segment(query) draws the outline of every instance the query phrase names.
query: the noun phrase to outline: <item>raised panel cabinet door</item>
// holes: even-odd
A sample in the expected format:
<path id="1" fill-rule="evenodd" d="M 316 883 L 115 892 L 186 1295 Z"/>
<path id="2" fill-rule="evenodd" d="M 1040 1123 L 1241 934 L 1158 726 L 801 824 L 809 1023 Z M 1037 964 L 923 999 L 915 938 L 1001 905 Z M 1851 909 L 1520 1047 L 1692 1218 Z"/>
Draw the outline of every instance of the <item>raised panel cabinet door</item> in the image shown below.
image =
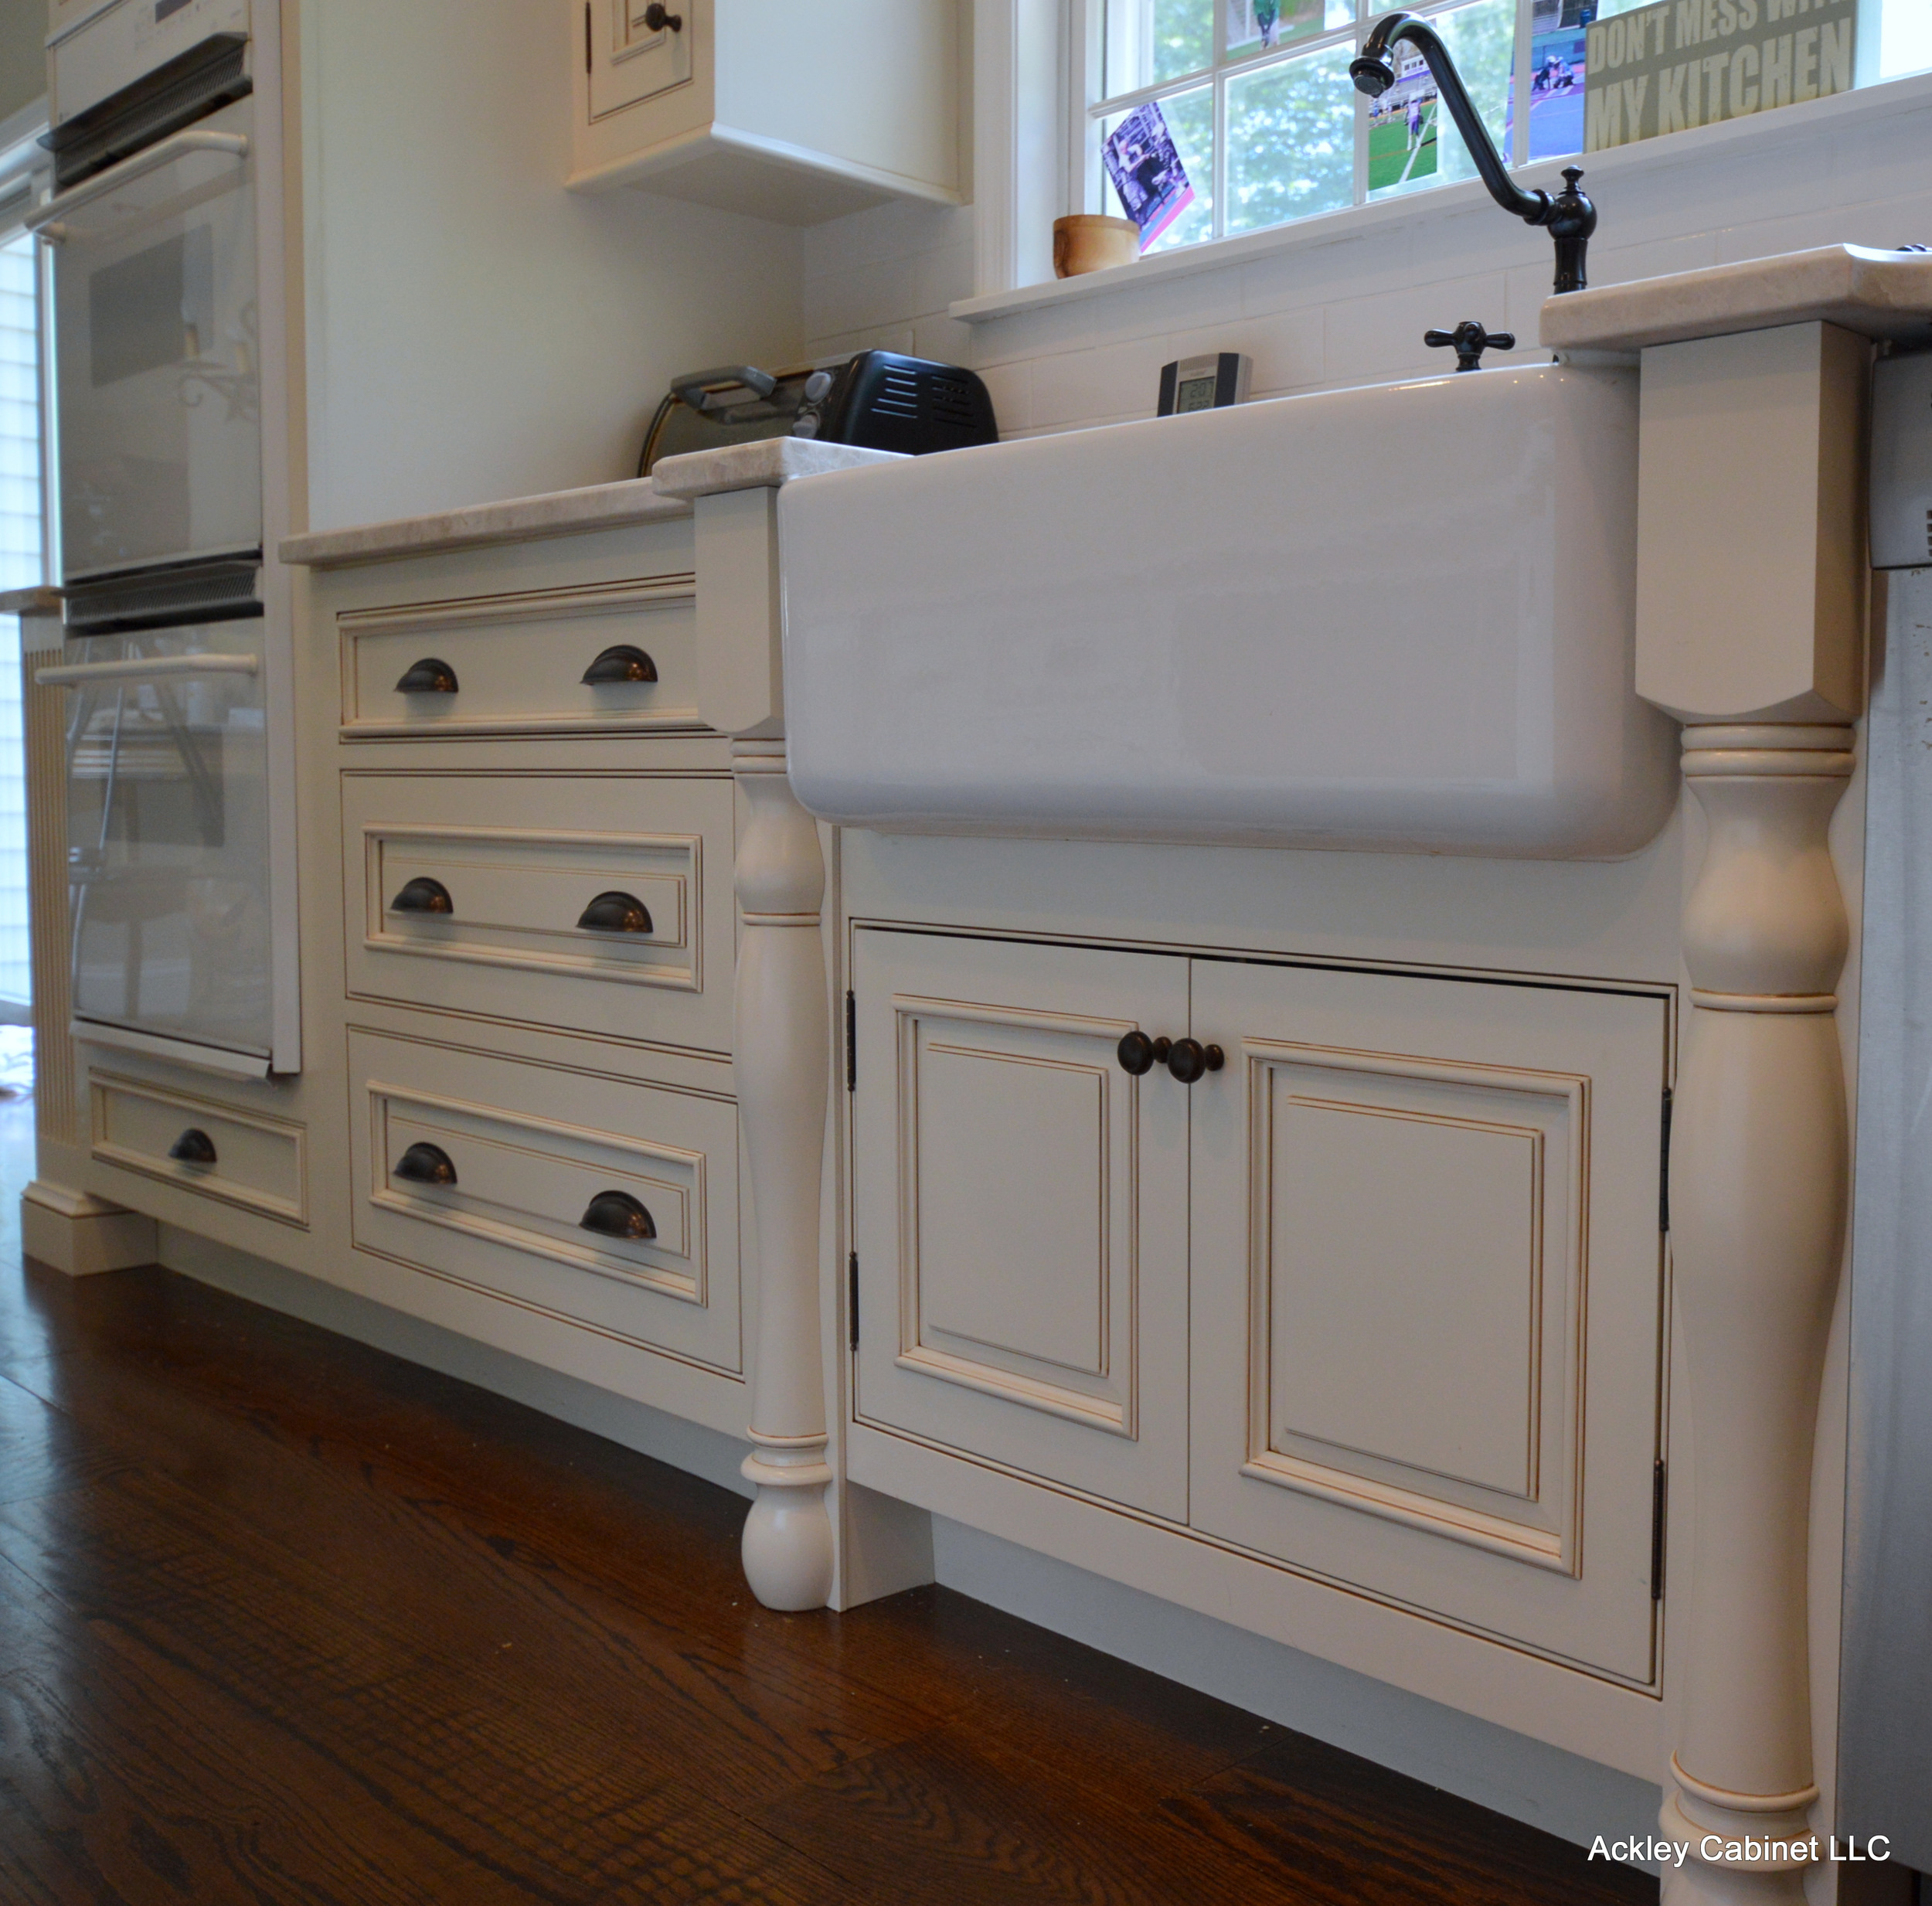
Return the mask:
<path id="1" fill-rule="evenodd" d="M 860 1418 L 1039 1479 L 1179 1521 L 1186 1516 L 1188 1089 L 1159 1065 L 1135 1076 L 1117 1056 L 1124 1034 L 1180 1038 L 1186 1033 L 1186 962 L 1179 958 L 864 928 L 854 935 L 856 1050 L 853 1224 L 859 1266 L 855 1410 Z"/>
<path id="2" fill-rule="evenodd" d="M 1225 1048 L 1226 1066 L 1192 1088 L 1192 1509 L 1195 1527 L 1314 1574 L 1642 1687 L 1655 1680 L 1652 1553 L 1664 1262 L 1659 1179 L 1668 1005 L 1662 996 L 1199 960 L 1192 971 L 1194 1036 Z"/>
<path id="3" fill-rule="evenodd" d="M 583 0 L 581 15 L 582 49 L 588 77 L 587 104 L 590 123 L 657 96 L 691 80 L 696 27 L 692 16 L 700 0 L 670 0 L 669 5 L 653 9 L 644 0 Z"/>

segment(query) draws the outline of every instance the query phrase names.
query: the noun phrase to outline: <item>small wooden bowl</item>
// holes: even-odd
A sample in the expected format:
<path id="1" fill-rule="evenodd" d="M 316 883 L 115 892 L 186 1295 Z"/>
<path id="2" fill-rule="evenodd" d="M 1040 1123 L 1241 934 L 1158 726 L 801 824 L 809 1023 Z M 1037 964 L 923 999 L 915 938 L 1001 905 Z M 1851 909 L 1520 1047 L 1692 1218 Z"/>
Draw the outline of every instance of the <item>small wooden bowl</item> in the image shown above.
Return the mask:
<path id="1" fill-rule="evenodd" d="M 1055 275 L 1063 278 L 1131 263 L 1140 256 L 1140 228 L 1131 220 L 1103 215 L 1080 214 L 1060 217 L 1054 221 L 1053 254 Z"/>

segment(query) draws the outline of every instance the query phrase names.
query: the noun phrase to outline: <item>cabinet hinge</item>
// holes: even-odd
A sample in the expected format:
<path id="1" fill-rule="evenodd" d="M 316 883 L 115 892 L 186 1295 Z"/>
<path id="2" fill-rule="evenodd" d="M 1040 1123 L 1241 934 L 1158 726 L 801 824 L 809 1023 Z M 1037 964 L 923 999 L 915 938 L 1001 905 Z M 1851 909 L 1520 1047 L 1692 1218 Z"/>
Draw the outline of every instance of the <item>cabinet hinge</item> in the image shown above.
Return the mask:
<path id="1" fill-rule="evenodd" d="M 1670 1202 L 1670 1156 L 1674 1094 L 1668 1086 L 1663 1091 L 1662 1104 L 1659 1194 L 1659 1227 L 1662 1232 L 1668 1234 L 1671 1229 Z"/>
<path id="2" fill-rule="evenodd" d="M 856 1251 L 850 1252 L 849 1261 L 849 1339 L 850 1347 L 855 1350 L 859 1343 L 859 1257 Z"/>
<path id="3" fill-rule="evenodd" d="M 1663 1597 L 1667 1496 L 1667 1472 L 1665 1462 L 1659 1458 L 1654 1464 L 1651 1572 L 1651 1598 L 1654 1602 L 1661 1601 Z"/>
<path id="4" fill-rule="evenodd" d="M 856 1060 L 856 1010 L 855 991 L 849 989 L 845 996 L 845 1083 L 848 1093 L 855 1091 L 857 1067 Z"/>
<path id="5" fill-rule="evenodd" d="M 590 0 L 587 0 L 584 10 L 586 72 L 588 75 L 593 72 L 593 35 L 592 9 Z"/>

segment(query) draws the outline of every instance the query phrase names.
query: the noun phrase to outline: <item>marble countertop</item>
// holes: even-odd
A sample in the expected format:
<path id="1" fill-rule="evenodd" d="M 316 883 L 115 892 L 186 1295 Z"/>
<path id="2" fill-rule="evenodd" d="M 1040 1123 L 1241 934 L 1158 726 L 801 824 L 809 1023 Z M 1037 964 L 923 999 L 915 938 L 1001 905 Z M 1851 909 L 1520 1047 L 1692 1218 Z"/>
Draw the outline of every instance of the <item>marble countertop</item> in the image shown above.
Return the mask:
<path id="1" fill-rule="evenodd" d="M 60 613 L 63 598 L 58 591 L 45 586 L 35 586 L 9 591 L 0 591 L 0 614 L 19 616 L 35 613 Z"/>
<path id="2" fill-rule="evenodd" d="M 1932 339 L 1932 255 L 1835 245 L 1553 296 L 1541 306 L 1539 342 L 1545 347 L 1624 349 L 1821 320 L 1873 338 Z"/>
<path id="3" fill-rule="evenodd" d="M 321 569 L 670 519 L 688 516 L 695 497 L 727 491 L 778 486 L 798 478 L 892 458 L 896 454 L 784 437 L 753 441 L 663 460 L 651 477 L 479 505 L 419 516 L 291 536 L 279 545 L 284 563 Z"/>
<path id="4" fill-rule="evenodd" d="M 689 514 L 689 503 L 661 495 L 646 478 L 475 505 L 419 516 L 291 536 L 283 540 L 278 551 L 284 563 L 319 569 L 679 518 Z"/>
<path id="5" fill-rule="evenodd" d="M 683 499 L 740 489 L 780 486 L 797 478 L 873 463 L 901 460 L 901 454 L 787 437 L 760 440 L 666 458 L 655 467 L 652 479 L 662 495 Z"/>

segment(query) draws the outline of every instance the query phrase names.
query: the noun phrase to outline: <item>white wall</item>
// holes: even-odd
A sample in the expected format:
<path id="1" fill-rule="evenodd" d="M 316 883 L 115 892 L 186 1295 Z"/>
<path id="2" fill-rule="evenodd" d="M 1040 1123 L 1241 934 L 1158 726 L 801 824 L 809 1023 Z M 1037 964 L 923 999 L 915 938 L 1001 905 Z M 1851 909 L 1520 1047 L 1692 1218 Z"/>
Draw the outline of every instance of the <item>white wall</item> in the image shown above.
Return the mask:
<path id="1" fill-rule="evenodd" d="M 41 98 L 46 90 L 43 46 L 48 20 L 46 0 L 0 0 L 0 121 Z"/>
<path id="2" fill-rule="evenodd" d="M 309 0 L 301 9 L 311 527 L 333 527 L 632 475 L 645 424 L 673 374 L 723 362 L 791 360 L 798 356 L 800 240 L 794 230 L 629 191 L 580 198 L 562 189 L 570 154 L 573 5 L 562 0 Z"/>
<path id="3" fill-rule="evenodd" d="M 1161 363 L 1194 351 L 1237 349 L 1254 359 L 1253 395 L 1272 396 L 1442 369 L 1442 356 L 1421 345 L 1422 331 L 1472 316 L 1534 342 L 1538 306 L 1550 290 L 1550 240 L 1502 213 L 1472 184 L 1417 196 L 1403 220 L 1354 230 L 1346 213 L 1294 237 L 1275 256 L 968 326 L 944 316 L 947 301 L 973 294 L 972 212 L 893 206 L 813 228 L 805 237 L 804 323 L 811 353 L 876 345 L 967 362 L 986 377 L 1004 434 L 1018 435 L 1152 414 Z M 1839 240 L 1881 247 L 1932 240 L 1932 174 L 1923 157 L 1932 131 L 1932 85 L 1922 78 L 1591 158 L 1587 182 L 1602 220 L 1590 256 L 1591 282 L 1604 284 Z M 1529 175 L 1536 185 L 1556 182 L 1553 165 Z"/>

